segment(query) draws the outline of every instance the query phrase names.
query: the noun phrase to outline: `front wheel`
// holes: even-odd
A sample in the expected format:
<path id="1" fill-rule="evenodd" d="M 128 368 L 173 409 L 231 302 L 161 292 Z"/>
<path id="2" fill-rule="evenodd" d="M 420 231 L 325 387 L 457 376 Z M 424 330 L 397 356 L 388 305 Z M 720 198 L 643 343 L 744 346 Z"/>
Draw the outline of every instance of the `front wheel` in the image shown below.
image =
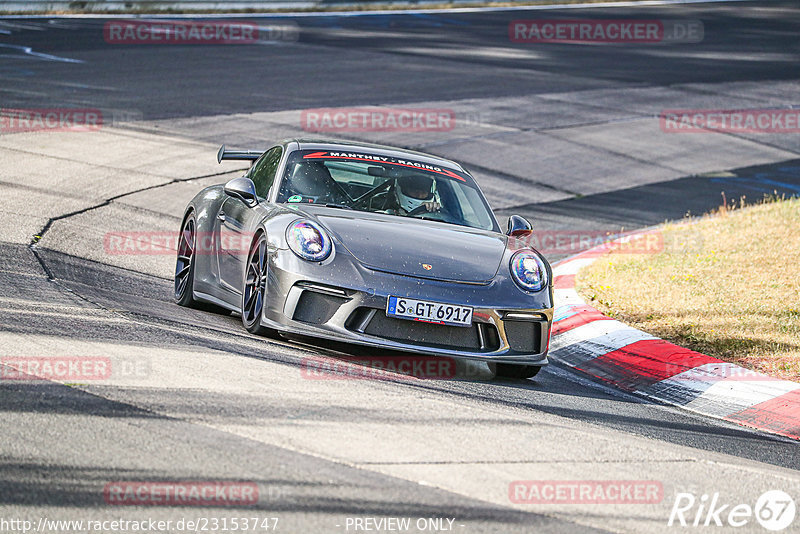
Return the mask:
<path id="1" fill-rule="evenodd" d="M 195 307 L 197 304 L 193 297 L 193 282 L 195 266 L 196 224 L 194 214 L 190 214 L 184 222 L 180 233 L 175 272 L 174 283 L 174 298 L 176 303 L 182 306 L 189 307 Z"/>
<path id="2" fill-rule="evenodd" d="M 251 246 L 247 261 L 242 298 L 241 316 L 244 327 L 251 333 L 258 335 L 270 335 L 270 329 L 263 327 L 260 323 L 264 308 L 265 302 L 268 272 L 267 241 L 264 234 L 259 234 Z"/>
<path id="3" fill-rule="evenodd" d="M 526 379 L 531 378 L 537 375 L 541 369 L 541 366 L 517 365 L 513 364 L 497 363 L 496 365 L 495 376 L 499 378 L 522 379 Z"/>

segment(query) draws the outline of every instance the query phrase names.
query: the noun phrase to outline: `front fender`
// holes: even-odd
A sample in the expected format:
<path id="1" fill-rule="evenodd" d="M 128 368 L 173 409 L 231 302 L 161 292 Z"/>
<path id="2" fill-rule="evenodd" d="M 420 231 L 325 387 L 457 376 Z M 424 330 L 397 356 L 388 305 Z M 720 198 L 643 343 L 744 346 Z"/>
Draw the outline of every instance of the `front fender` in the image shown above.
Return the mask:
<path id="1" fill-rule="evenodd" d="M 199 192 L 188 204 L 183 217 L 184 222 L 190 213 L 194 213 L 195 217 L 198 236 L 209 235 L 215 230 L 215 218 L 226 197 L 222 185 L 215 185 L 206 188 Z M 216 254 L 209 250 L 195 255 L 194 282 L 193 290 L 216 296 L 219 285 L 219 275 Z"/>

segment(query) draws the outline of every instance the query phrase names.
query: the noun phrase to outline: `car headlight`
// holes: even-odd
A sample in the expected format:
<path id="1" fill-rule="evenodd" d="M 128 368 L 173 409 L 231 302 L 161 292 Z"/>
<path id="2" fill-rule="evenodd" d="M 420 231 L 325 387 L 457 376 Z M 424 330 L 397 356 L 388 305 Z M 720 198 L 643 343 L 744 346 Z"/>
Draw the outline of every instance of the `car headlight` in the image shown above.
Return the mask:
<path id="1" fill-rule="evenodd" d="M 510 261 L 510 270 L 515 281 L 521 288 L 530 291 L 538 291 L 542 289 L 547 285 L 548 281 L 547 269 L 543 261 L 538 254 L 531 251 L 519 251 L 514 254 Z"/>
<path id="2" fill-rule="evenodd" d="M 306 220 L 298 220 L 293 223 L 287 228 L 286 235 L 288 246 L 294 253 L 303 259 L 310 261 L 319 262 L 323 261 L 331 254 L 332 248 L 332 243 L 331 239 L 322 227 L 312 221 Z"/>

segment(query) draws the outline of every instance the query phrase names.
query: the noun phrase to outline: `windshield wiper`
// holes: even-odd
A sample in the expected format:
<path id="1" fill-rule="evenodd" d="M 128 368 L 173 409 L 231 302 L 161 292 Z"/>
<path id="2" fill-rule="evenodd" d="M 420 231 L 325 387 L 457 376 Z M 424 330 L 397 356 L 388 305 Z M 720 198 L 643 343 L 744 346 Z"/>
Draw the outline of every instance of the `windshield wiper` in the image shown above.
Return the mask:
<path id="1" fill-rule="evenodd" d="M 323 206 L 327 207 L 350 210 L 355 209 L 352 207 L 347 205 L 341 204 L 331 203 L 327 203 Z"/>

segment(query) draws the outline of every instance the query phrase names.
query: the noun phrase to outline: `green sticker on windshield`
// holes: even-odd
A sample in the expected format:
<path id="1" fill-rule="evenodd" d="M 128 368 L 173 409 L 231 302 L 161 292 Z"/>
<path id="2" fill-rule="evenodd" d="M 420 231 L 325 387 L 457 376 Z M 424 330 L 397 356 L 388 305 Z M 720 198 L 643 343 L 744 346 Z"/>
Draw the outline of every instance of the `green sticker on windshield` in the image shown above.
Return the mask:
<path id="1" fill-rule="evenodd" d="M 287 202 L 292 203 L 297 203 L 302 201 L 302 196 L 298 195 L 296 195 L 289 197 L 287 200 Z"/>

